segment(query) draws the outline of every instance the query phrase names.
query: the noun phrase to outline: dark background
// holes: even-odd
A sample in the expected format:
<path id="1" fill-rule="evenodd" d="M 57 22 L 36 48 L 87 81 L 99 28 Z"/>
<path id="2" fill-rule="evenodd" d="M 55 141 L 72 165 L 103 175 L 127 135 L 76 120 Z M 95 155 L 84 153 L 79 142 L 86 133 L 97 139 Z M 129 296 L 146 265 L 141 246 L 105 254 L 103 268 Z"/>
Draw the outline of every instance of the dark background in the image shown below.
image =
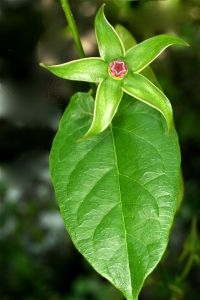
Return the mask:
<path id="1" fill-rule="evenodd" d="M 45 62 L 51 64 L 65 62 L 79 57 L 76 51 L 59 2 L 55 0 L 0 0 L 0 7 L 0 300 L 18 299 L 27 300 L 43 299 L 54 300 L 105 300 L 124 299 L 121 295 L 93 270 L 75 249 L 68 236 L 60 217 L 49 175 L 48 160 L 49 151 L 61 116 L 72 94 L 76 91 L 87 91 L 89 85 L 58 79 L 39 67 L 38 62 Z M 106 1 L 106 16 L 113 25 L 120 23 L 126 26 L 139 42 L 156 34 L 167 33 L 175 33 L 187 41 L 191 46 L 184 49 L 173 47 L 164 52 L 153 64 L 154 70 L 174 109 L 174 115 L 182 152 L 182 165 L 185 184 L 184 200 L 176 218 L 168 249 L 162 261 L 147 281 L 140 297 L 141 300 L 160 299 L 176 300 L 180 299 L 195 300 L 200 298 L 200 244 L 198 234 L 198 222 L 200 202 L 200 0 L 127 1 L 113 0 L 104 1 L 96 0 L 69 0 L 79 29 L 87 56 L 98 56 L 93 25 L 94 18 L 97 8 Z M 188 272 L 184 279 L 179 281 L 177 279 L 188 265 Z"/>

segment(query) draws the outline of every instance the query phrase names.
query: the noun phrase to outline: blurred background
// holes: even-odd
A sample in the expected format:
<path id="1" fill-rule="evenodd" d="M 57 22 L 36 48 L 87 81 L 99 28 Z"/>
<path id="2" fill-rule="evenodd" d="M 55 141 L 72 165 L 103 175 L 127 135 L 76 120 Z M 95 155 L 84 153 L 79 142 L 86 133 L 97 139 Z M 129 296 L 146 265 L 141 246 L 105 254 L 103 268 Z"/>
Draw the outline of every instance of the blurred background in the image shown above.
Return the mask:
<path id="1" fill-rule="evenodd" d="M 88 91 L 88 84 L 66 81 L 55 77 L 39 67 L 39 61 L 51 64 L 60 63 L 79 58 L 61 7 L 58 0 L 0 0 L 0 7 L 0 300 L 18 299 L 25 300 L 122 300 L 123 296 L 93 270 L 77 251 L 72 244 L 60 216 L 49 174 L 48 157 L 53 138 L 57 130 L 60 118 L 68 103 L 70 98 L 75 91 Z M 182 49 L 173 47 L 164 52 L 152 65 L 161 85 L 172 103 L 177 130 L 179 135 L 182 154 L 182 165 L 185 184 L 185 193 L 181 208 L 177 214 L 168 248 L 162 261 L 147 281 L 140 296 L 140 300 L 161 299 L 179 300 L 180 299 L 195 300 L 200 298 L 200 245 L 198 227 L 198 220 L 200 209 L 200 0 L 146 0 L 136 1 L 114 0 L 69 0 L 75 18 L 80 32 L 83 45 L 87 56 L 98 56 L 93 24 L 96 11 L 102 3 L 106 2 L 106 16 L 113 25 L 120 23 L 128 28 L 139 42 L 156 34 L 167 33 L 177 34 L 189 43 L 190 47 Z"/>

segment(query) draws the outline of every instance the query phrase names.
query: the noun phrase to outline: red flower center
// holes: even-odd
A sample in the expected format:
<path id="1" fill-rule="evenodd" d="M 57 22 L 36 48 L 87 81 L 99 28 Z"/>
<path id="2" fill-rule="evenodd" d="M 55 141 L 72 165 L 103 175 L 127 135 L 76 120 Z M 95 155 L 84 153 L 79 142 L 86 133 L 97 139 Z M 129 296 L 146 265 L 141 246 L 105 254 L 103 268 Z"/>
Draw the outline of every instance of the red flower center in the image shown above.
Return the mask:
<path id="1" fill-rule="evenodd" d="M 121 79 L 126 75 L 128 71 L 128 67 L 126 63 L 124 61 L 120 60 L 116 60 L 112 61 L 109 65 L 109 72 L 111 76 L 116 78 Z"/>

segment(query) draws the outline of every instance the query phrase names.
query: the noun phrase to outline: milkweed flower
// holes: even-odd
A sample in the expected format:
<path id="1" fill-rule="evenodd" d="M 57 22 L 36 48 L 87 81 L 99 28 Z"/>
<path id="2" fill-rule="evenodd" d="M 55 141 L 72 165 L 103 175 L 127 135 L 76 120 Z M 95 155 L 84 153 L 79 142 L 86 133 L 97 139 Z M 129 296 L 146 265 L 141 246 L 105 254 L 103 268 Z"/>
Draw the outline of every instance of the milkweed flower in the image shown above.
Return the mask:
<path id="1" fill-rule="evenodd" d="M 117 110 L 124 92 L 139 100 L 157 109 L 164 117 L 170 130 L 173 123 L 173 115 L 171 105 L 168 99 L 160 89 L 140 73 L 145 68 L 163 51 L 169 46 L 174 44 L 181 45 L 186 45 L 186 42 L 176 36 L 162 34 L 146 40 L 132 47 L 126 51 L 124 46 L 119 36 L 115 30 L 107 20 L 104 14 L 104 5 L 102 5 L 98 11 L 95 20 L 95 30 L 100 56 L 80 59 L 62 64 L 50 66 L 41 63 L 41 65 L 57 76 L 65 79 L 83 81 L 94 83 L 98 84 L 95 101 L 94 112 L 92 123 L 85 137 L 89 137 L 97 134 L 105 130 L 111 122 Z"/>

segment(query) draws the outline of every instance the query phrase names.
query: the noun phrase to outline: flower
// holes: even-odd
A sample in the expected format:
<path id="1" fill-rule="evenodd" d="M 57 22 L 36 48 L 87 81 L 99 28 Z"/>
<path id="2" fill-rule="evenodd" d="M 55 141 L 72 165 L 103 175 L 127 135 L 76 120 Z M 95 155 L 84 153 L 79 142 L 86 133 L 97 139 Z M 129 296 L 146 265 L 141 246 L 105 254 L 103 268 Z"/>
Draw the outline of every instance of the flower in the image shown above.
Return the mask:
<path id="1" fill-rule="evenodd" d="M 110 63 L 108 68 L 109 72 L 110 76 L 116 79 L 118 78 L 120 79 L 124 78 L 128 71 L 128 66 L 124 61 L 117 59 L 119 60 L 115 60 Z"/>
<path id="2" fill-rule="evenodd" d="M 173 44 L 186 45 L 185 41 L 178 37 L 164 34 L 153 37 L 144 41 L 139 44 L 135 45 L 126 51 L 124 46 L 119 36 L 115 30 L 107 20 L 104 14 L 104 5 L 102 5 L 98 11 L 95 20 L 95 29 L 98 46 L 100 54 L 100 57 L 85 58 L 58 65 L 49 66 L 40 64 L 54 74 L 62 78 L 72 80 L 85 81 L 93 83 L 98 83 L 95 102 L 94 114 L 92 123 L 85 137 L 93 136 L 105 130 L 111 122 L 117 110 L 124 92 L 126 93 L 141 101 L 142 101 L 160 111 L 167 123 L 169 130 L 173 123 L 173 115 L 171 105 L 168 99 L 158 87 L 153 84 L 150 80 L 139 73 L 150 64 L 164 49 Z"/>

